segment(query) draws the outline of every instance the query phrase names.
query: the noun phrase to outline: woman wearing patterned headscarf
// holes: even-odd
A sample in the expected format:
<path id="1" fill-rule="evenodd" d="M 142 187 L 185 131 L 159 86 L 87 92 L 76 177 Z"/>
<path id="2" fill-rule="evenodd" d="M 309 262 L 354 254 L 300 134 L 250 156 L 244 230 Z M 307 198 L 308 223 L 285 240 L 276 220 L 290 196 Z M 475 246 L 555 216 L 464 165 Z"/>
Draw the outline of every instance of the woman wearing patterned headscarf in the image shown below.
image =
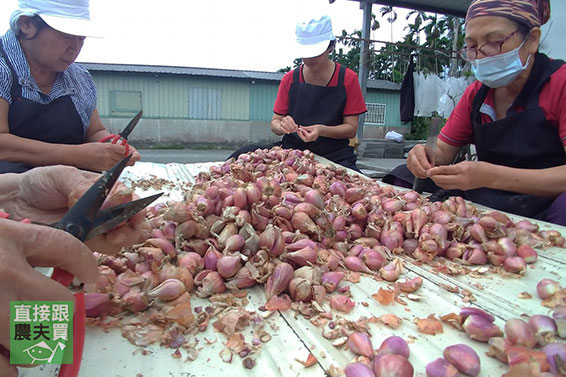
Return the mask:
<path id="1" fill-rule="evenodd" d="M 550 17 L 550 0 L 474 0 L 468 10 L 465 25 L 465 45 L 460 54 L 470 63 L 477 80 L 468 87 L 439 135 L 436 156 L 436 168 L 430 165 L 422 145 L 414 148 L 409 154 L 407 164 L 412 173 L 419 178 L 430 178 L 439 187 L 445 190 L 462 190 L 457 193 L 475 202 L 504 211 L 566 225 L 566 155 L 564 146 L 566 142 L 566 66 L 562 60 L 553 60 L 538 51 L 541 37 L 541 27 Z M 475 143 L 478 161 L 466 161 L 450 165 L 461 147 Z"/>

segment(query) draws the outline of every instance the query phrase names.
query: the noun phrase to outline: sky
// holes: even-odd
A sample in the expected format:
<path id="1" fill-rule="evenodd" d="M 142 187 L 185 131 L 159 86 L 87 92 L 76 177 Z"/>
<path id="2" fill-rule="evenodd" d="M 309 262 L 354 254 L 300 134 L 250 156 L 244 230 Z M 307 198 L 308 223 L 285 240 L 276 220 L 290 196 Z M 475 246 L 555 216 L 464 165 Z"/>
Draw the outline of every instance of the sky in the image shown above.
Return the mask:
<path id="1" fill-rule="evenodd" d="M 363 14 L 357 1 L 337 0 L 332 4 L 324 0 L 101 0 L 90 0 L 91 17 L 101 28 L 104 39 L 87 38 L 77 62 L 121 63 L 266 71 L 274 71 L 291 65 L 295 56 L 293 52 L 295 25 L 300 18 L 324 14 L 330 15 L 336 36 L 344 29 L 349 32 L 362 28 Z M 0 0 L 0 28 L 1 34 L 9 28 L 9 18 L 12 11 L 17 8 L 18 0 Z M 393 25 L 393 40 L 399 40 L 404 34 L 406 9 L 398 9 L 399 17 Z M 384 18 L 381 22 L 381 28 L 371 34 L 372 39 L 390 41 L 392 33 L 390 25 Z M 381 6 L 373 5 L 373 13 L 378 15 Z"/>

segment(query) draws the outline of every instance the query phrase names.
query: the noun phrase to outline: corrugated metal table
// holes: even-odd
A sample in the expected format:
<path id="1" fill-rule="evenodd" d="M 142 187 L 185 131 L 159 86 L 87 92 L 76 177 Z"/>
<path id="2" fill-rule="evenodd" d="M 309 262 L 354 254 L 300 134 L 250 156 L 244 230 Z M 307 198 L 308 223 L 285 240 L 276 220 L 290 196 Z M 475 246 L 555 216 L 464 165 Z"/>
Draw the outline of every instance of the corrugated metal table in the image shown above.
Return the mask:
<path id="1" fill-rule="evenodd" d="M 566 286 L 566 274 L 562 268 L 566 262 L 565 249 L 549 248 L 539 252 L 539 258 L 534 266 L 530 265 L 525 276 L 521 278 L 507 278 L 491 273 L 455 276 L 440 274 L 430 266 L 413 264 L 410 257 L 405 258 L 405 271 L 402 277 L 420 276 L 425 281 L 416 293 L 423 298 L 419 301 L 406 300 L 407 306 L 396 303 L 384 306 L 370 296 L 389 284 L 364 276 L 355 284 L 344 281 L 340 285 L 349 285 L 356 307 L 348 314 L 334 312 L 334 318 L 341 316 L 350 320 L 392 313 L 404 319 L 402 324 L 396 331 L 378 323 L 371 324 L 373 346 L 377 349 L 384 339 L 392 335 L 398 335 L 410 341 L 410 360 L 415 369 L 415 376 L 425 376 L 424 370 L 427 363 L 441 356 L 443 348 L 451 344 L 464 343 L 473 347 L 481 358 L 482 368 L 480 376 L 499 377 L 508 369 L 505 365 L 485 355 L 487 344 L 470 340 L 466 334 L 444 324 L 444 332 L 435 336 L 419 333 L 414 322 L 415 318 L 424 318 L 432 314 L 439 316 L 454 312 L 458 313 L 461 307 L 473 305 L 486 310 L 496 317 L 496 323 L 502 330 L 505 320 L 525 314 L 548 314 L 549 310 L 541 305 L 535 289 L 537 283 L 543 278 L 551 278 Z M 203 377 L 223 375 L 267 377 L 324 376 L 331 365 L 342 368 L 355 357 L 351 351 L 335 347 L 321 335 L 321 329 L 291 310 L 273 313 L 267 320 L 272 340 L 264 344 L 253 369 L 244 369 L 238 356 L 231 364 L 221 361 L 219 354 L 227 337 L 216 332 L 209 325 L 207 331 L 198 335 L 204 348 L 196 361 L 186 361 L 186 355 L 179 359 L 172 358 L 173 350 L 155 346 L 147 347 L 152 353 L 144 355 L 120 335 L 116 329 L 106 333 L 99 328 L 87 327 L 85 350 L 80 377 L 112 376 L 179 377 Z M 198 173 L 217 163 L 191 164 L 157 164 L 141 162 L 126 170 L 123 177 L 124 181 L 155 177 L 163 178 L 181 185 L 194 180 Z M 249 303 L 246 309 L 253 311 L 265 303 L 263 289 L 257 286 L 247 290 Z M 20 376 L 52 376 L 56 374 L 56 366 L 45 366 L 23 371 Z M 318 359 L 318 363 L 307 369 L 294 359 L 305 360 L 310 352 Z M 542 222 L 536 222 L 544 229 L 557 229 L 565 236 L 566 228 Z M 175 200 L 183 199 L 180 190 L 167 190 L 168 197 Z M 476 301 L 471 304 L 464 303 L 463 290 L 472 294 Z M 192 306 L 206 305 L 208 300 L 192 297 Z M 458 293 L 452 293 L 442 288 L 443 284 L 460 288 Z M 523 291 L 533 295 L 530 299 L 518 298 Z M 251 331 L 243 331 L 247 341 Z M 146 195 L 153 193 L 151 189 L 139 194 Z M 204 337 L 215 344 L 207 344 Z"/>

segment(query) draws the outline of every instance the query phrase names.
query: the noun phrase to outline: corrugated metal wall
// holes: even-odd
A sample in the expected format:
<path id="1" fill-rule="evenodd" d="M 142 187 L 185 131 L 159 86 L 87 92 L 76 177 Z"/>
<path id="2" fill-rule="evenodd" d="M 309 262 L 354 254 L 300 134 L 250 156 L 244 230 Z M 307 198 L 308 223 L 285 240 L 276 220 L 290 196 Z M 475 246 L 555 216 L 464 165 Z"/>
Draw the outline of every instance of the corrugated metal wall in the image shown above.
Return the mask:
<path id="1" fill-rule="evenodd" d="M 256 82 L 251 85 L 250 96 L 250 120 L 265 121 L 271 121 L 273 114 L 273 108 L 276 98 L 279 85 L 278 83 L 261 82 Z"/>
<path id="2" fill-rule="evenodd" d="M 400 119 L 400 115 L 399 111 L 400 105 L 400 97 L 399 92 L 393 91 L 380 91 L 368 89 L 366 96 L 366 103 L 374 103 L 385 104 L 386 106 L 385 123 L 384 127 L 397 127 L 402 126 Z M 372 127 L 372 125 L 367 125 L 368 127 Z"/>
<path id="3" fill-rule="evenodd" d="M 203 119 L 205 115 L 212 115 L 212 119 L 233 120 L 250 120 L 250 83 L 232 80 L 225 80 L 194 78 L 170 75 L 150 75 L 92 72 L 98 93 L 98 108 L 102 117 L 114 117 L 110 104 L 110 92 L 115 91 L 138 91 L 142 93 L 142 104 L 145 118 L 178 119 Z"/>
<path id="4" fill-rule="evenodd" d="M 144 118 L 163 119 L 200 119 L 233 120 L 270 121 L 273 114 L 272 110 L 276 98 L 279 82 L 256 81 L 254 82 L 232 79 L 205 78 L 174 75 L 103 72 L 93 71 L 92 73 L 98 92 L 98 109 L 102 117 L 110 117 L 131 116 L 131 114 L 117 112 L 111 108 L 111 92 L 122 91 L 141 92 Z M 401 125 L 399 114 L 399 92 L 368 89 L 366 103 L 386 103 L 386 127 L 397 127 Z"/>

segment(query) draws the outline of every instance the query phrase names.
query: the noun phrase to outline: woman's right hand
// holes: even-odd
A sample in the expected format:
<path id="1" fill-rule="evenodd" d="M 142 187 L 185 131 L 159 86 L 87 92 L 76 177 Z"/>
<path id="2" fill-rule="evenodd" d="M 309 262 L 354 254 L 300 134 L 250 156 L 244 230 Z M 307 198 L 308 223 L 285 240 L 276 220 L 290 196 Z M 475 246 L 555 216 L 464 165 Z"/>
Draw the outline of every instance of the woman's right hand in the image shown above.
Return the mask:
<path id="1" fill-rule="evenodd" d="M 424 144 L 417 144 L 409 151 L 407 159 L 407 165 L 408 169 L 412 172 L 415 177 L 423 179 L 427 178 L 427 171 L 433 167 L 428 159 L 426 153 Z"/>
<path id="2" fill-rule="evenodd" d="M 114 165 L 125 157 L 126 147 L 118 144 L 95 142 L 88 142 L 78 146 L 81 154 L 80 157 L 75 166 L 82 169 L 99 172 L 106 171 L 113 167 Z M 130 160 L 128 164 L 130 166 L 134 165 L 135 161 Z"/>
<path id="3" fill-rule="evenodd" d="M 290 115 L 287 115 L 280 120 L 280 127 L 281 131 L 285 134 L 288 134 L 293 133 L 298 131 L 298 126 Z"/>
<path id="4" fill-rule="evenodd" d="M 98 272 L 96 259 L 90 250 L 81 242 L 70 234 L 63 231 L 45 226 L 21 223 L 11 220 L 0 219 L 0 288 L 0 345 L 9 351 L 10 343 L 10 301 L 73 301 L 74 297 L 66 287 L 37 271 L 32 267 L 59 267 L 75 276 L 85 283 L 95 282 L 98 277 Z M 16 365 L 10 365 L 9 360 L 0 353 L 0 371 L 2 376 L 18 376 Z"/>

